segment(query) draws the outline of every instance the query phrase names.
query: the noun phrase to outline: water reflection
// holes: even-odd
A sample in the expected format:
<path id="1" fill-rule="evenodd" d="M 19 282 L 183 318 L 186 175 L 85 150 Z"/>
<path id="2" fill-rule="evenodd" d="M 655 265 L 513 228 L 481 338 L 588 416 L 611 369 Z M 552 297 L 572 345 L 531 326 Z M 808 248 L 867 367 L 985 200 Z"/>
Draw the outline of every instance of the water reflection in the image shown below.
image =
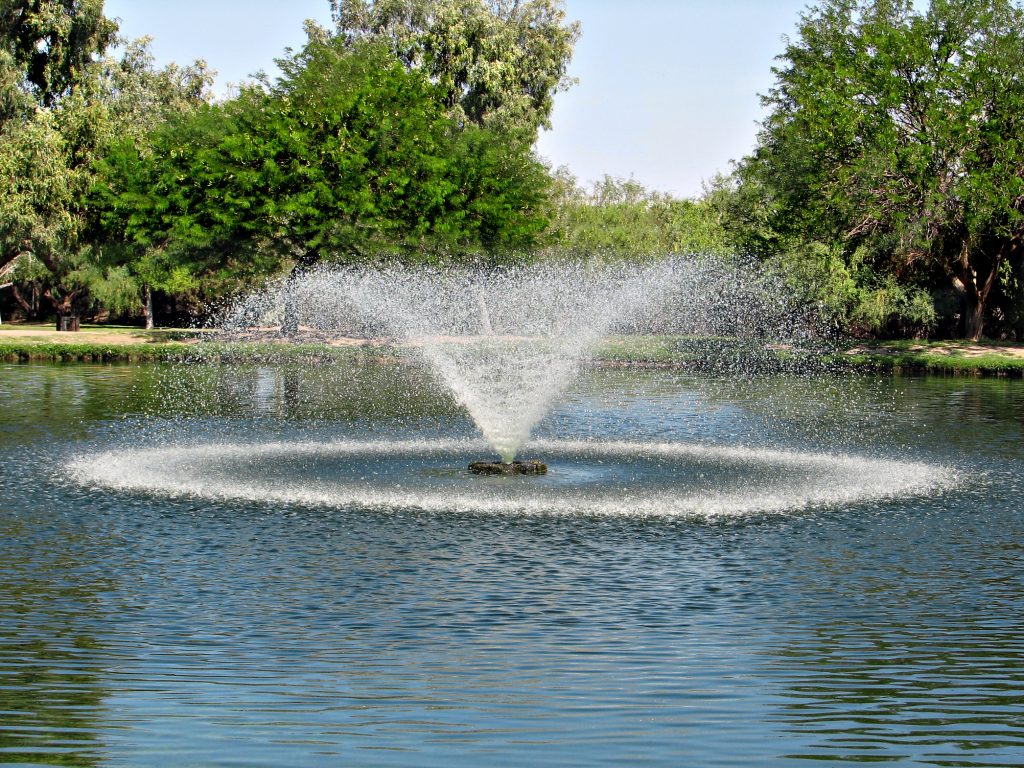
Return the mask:
<path id="1" fill-rule="evenodd" d="M 896 615 L 877 625 L 838 621 L 789 638 L 790 645 L 778 653 L 774 671 L 787 685 L 778 717 L 799 738 L 800 748 L 787 756 L 828 761 L 877 762 L 910 762 L 938 765 L 1017 766 L 1024 752 L 1024 733 L 1019 715 L 1024 711 L 1024 669 L 1019 658 L 1018 627 L 1007 627 L 1004 618 L 966 617 L 954 623 L 933 620 L 904 625 Z"/>
<path id="2" fill-rule="evenodd" d="M 95 572 L 81 555 L 87 537 L 64 530 L 57 534 L 52 520 L 44 510 L 12 517 L 4 508 L 0 512 L 0 723 L 0 761 L 80 766 L 100 763 L 103 744 L 99 724 L 104 716 L 104 701 L 109 693 L 106 683 L 108 671 L 102 661 L 103 646 L 94 629 L 100 594 L 115 587 L 110 577 Z"/>

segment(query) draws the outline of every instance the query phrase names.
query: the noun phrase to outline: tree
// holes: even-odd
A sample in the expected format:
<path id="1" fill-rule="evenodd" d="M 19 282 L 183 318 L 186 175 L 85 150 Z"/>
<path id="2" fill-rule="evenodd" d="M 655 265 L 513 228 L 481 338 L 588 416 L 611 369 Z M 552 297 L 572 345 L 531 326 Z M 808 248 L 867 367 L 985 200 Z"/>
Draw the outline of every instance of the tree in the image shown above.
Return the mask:
<path id="1" fill-rule="evenodd" d="M 7 195 L 0 203 L 0 268 L 32 249 L 33 234 L 37 233 L 51 247 L 67 225 L 66 221 L 42 221 L 60 212 L 53 209 L 70 190 L 59 187 L 72 181 L 53 164 L 65 156 L 64 144 L 55 133 L 57 127 L 51 117 L 36 114 L 37 107 L 48 108 L 71 90 L 74 77 L 112 42 L 117 26 L 102 17 L 102 0 L 0 0 L 0 171 L 0 180 Z M 33 198 L 40 201 L 39 210 L 32 211 Z M 23 178 L 23 173 L 40 174 L 34 178 Z"/>
<path id="2" fill-rule="evenodd" d="M 210 293 L 227 292 L 279 272 L 297 273 L 322 260 L 354 262 L 393 258 L 424 263 L 498 256 L 533 244 L 547 225 L 547 175 L 523 134 L 452 122 L 438 90 L 422 72 L 407 69 L 380 42 L 348 42 L 311 27 L 307 46 L 279 62 L 283 75 L 273 87 L 248 86 L 233 100 L 166 123 L 151 134 L 148 145 L 125 141 L 113 148 L 98 166 L 99 177 L 92 196 L 103 238 L 142 255 L 154 281 L 200 279 Z M 298 330 L 286 317 L 285 330 Z"/>
<path id="3" fill-rule="evenodd" d="M 85 69 L 116 40 L 117 24 L 103 15 L 103 0 L 0 0 L 0 38 L 10 66 L 18 73 L 21 87 L 30 93 L 38 103 L 47 108 L 52 107 L 78 83 Z"/>
<path id="4" fill-rule="evenodd" d="M 242 132 L 237 125 L 247 108 L 257 113 L 264 97 L 259 91 L 246 91 L 242 98 L 226 104 L 204 104 L 191 111 L 171 115 L 142 139 L 127 138 L 113 143 L 95 165 L 96 176 L 90 191 L 89 204 L 93 217 L 93 238 L 111 252 L 114 264 L 127 265 L 143 284 L 172 293 L 197 287 L 201 277 L 211 292 L 233 289 L 248 276 L 275 270 L 281 259 L 276 254 L 261 262 L 255 239 L 272 228 L 274 218 L 267 189 L 280 172 L 269 157 L 260 157 L 259 136 Z"/>
<path id="5" fill-rule="evenodd" d="M 102 16 L 102 3 L 97 0 L 39 2 L 4 2 L 0 8 L 0 185 L 6 192 L 0 202 L 0 265 L 20 260 L 13 277 L 45 283 L 42 293 L 58 314 L 58 328 L 77 328 L 77 315 L 89 297 L 102 297 L 107 305 L 126 306 L 140 294 L 126 269 L 110 261 L 100 244 L 88 241 L 89 216 L 85 201 L 93 179 L 93 164 L 113 140 L 135 139 L 150 129 L 170 110 L 176 110 L 203 98 L 210 79 L 203 64 L 155 70 L 146 39 L 126 44 L 121 57 L 105 55 L 106 48 L 116 40 L 116 24 Z"/>
<path id="6" fill-rule="evenodd" d="M 706 202 L 677 198 L 649 190 L 633 180 L 605 177 L 587 189 L 581 188 L 576 179 L 563 170 L 555 174 L 553 210 L 554 214 L 550 234 L 550 253 L 611 259 L 632 259 L 664 256 L 668 254 L 707 254 L 725 251 L 725 233 L 718 218 L 718 211 Z"/>
<path id="7" fill-rule="evenodd" d="M 150 38 L 146 37 L 124 43 L 123 55 L 118 59 L 105 59 L 104 66 L 96 68 L 92 98 L 103 110 L 89 125 L 97 133 L 95 158 L 90 165 L 90 189 L 95 187 L 96 167 L 118 142 L 133 142 L 141 146 L 145 144 L 145 137 L 167 121 L 192 114 L 209 102 L 213 76 L 202 59 L 184 67 L 173 63 L 157 69 L 150 47 Z M 138 305 L 140 295 L 146 330 L 154 326 L 153 289 L 177 295 L 195 287 L 193 277 L 176 264 L 167 264 L 161 254 L 122 248 L 96 237 L 95 225 L 97 213 L 86 200 L 86 212 L 90 229 L 87 233 L 93 244 L 93 270 L 88 282 L 92 296 L 102 305 L 113 311 L 126 311 Z"/>
<path id="8" fill-rule="evenodd" d="M 408 68 L 423 71 L 441 90 L 443 101 L 457 121 L 522 129 L 534 137 L 539 127 L 548 127 L 555 94 L 573 83 L 566 73 L 580 29 L 578 23 L 568 23 L 560 0 L 330 0 L 339 34 L 350 43 L 359 40 L 383 41 Z"/>
<path id="9" fill-rule="evenodd" d="M 188 262 L 192 273 L 246 281 L 295 266 L 300 269 L 323 259 L 357 261 L 390 255 L 408 260 L 433 261 L 528 246 L 546 226 L 546 174 L 524 138 L 474 126 L 455 126 L 447 115 L 438 90 L 422 73 L 408 70 L 377 42 L 351 44 L 312 31 L 307 46 L 281 63 L 282 77 L 270 90 L 251 86 L 230 102 L 209 107 L 155 131 L 148 149 L 127 141 L 114 149 L 100 166 L 101 179 L 93 192 L 109 237 Z"/>
<path id="10" fill-rule="evenodd" d="M 54 264 L 67 243 L 76 237 L 79 228 L 74 208 L 77 195 L 83 192 L 80 175 L 69 163 L 69 149 L 54 115 L 42 109 L 26 121 L 7 121 L 0 130 L 0 187 L 5 191 L 0 198 L 0 241 L 4 246 L 4 263 L 9 263 L 26 254 L 32 254 L 49 268 Z M 55 300 L 55 307 L 63 307 L 63 296 Z"/>
<path id="11" fill-rule="evenodd" d="M 932 0 L 927 11 L 916 12 L 910 0 L 826 0 L 802 17 L 797 39 L 789 43 L 774 71 L 777 83 L 764 100 L 771 113 L 763 125 L 756 152 L 740 164 L 739 175 L 758 218 L 767 223 L 762 241 L 841 243 L 846 258 L 866 259 L 873 269 L 900 286 L 951 286 L 962 299 L 962 333 L 973 340 L 982 336 L 988 306 L 1003 278 L 1024 259 L 1024 12 L 1012 0 Z"/>

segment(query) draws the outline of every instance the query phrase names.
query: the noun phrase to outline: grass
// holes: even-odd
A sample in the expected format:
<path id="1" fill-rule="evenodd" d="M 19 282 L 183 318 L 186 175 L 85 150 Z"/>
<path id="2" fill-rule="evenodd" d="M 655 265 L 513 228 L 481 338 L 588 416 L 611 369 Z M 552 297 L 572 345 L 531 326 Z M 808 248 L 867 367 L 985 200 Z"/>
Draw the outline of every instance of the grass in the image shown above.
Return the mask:
<path id="1" fill-rule="evenodd" d="M 804 372 L 821 369 L 826 359 L 816 350 L 769 344 L 762 341 L 729 337 L 672 336 L 633 336 L 613 337 L 600 344 L 594 358 L 599 362 L 610 364 L 682 368 L 700 372 L 725 372 L 739 370 L 747 372 Z"/>
<path id="2" fill-rule="evenodd" d="M 840 345 L 825 353 L 723 337 L 649 336 L 613 336 L 599 345 L 594 358 L 599 364 L 672 367 L 698 371 L 726 371 L 735 369 L 769 371 L 839 370 L 885 373 L 1024 377 L 1024 345 L 993 341 L 971 342 L 902 340 Z M 366 360 L 394 356 L 397 350 L 386 346 L 329 346 L 322 344 L 285 344 L 266 342 L 196 342 L 204 331 L 176 329 L 145 330 L 128 326 L 86 326 L 77 334 L 55 334 L 51 325 L 5 325 L 0 326 L 0 362 L 54 362 L 129 363 L 189 361 L 238 362 Z M 22 332 L 17 335 L 4 333 L 12 328 Z"/>
<path id="3" fill-rule="evenodd" d="M 16 340 L 5 340 L 0 337 L 0 360 L 7 362 L 155 362 L 185 359 L 193 346 L 179 343 L 128 343 L 108 344 L 85 342 L 51 342 L 22 337 Z"/>
<path id="4" fill-rule="evenodd" d="M 988 340 L 980 342 L 904 340 L 838 344 L 831 350 L 804 349 L 729 338 L 663 336 L 611 337 L 597 349 L 596 359 L 613 364 L 649 364 L 698 370 L 723 371 L 732 369 L 797 372 L 821 370 L 884 373 L 915 373 L 946 375 L 1024 377 L 1024 344 Z"/>
<path id="5" fill-rule="evenodd" d="M 275 360 L 348 360 L 358 357 L 377 357 L 389 355 L 387 347 L 334 347 L 318 344 L 278 344 L 266 342 L 215 342 L 196 343 L 208 332 L 188 329 L 158 329 L 147 331 L 137 327 L 100 325 L 83 326 L 78 333 L 56 333 L 51 325 L 21 324 L 0 326 L 0 362 L 113 363 L 117 362 L 132 363 L 195 361 L 225 362 L 242 361 L 257 362 Z M 12 330 L 20 331 L 17 335 L 7 332 Z"/>
<path id="6" fill-rule="evenodd" d="M 198 329 L 165 328 L 146 330 L 137 326 L 115 325 L 83 324 L 79 333 L 60 335 L 85 338 L 98 335 L 121 337 L 126 340 L 135 340 L 152 343 L 195 339 L 203 335 L 205 331 Z M 54 324 L 28 323 L 1 323 L 0 328 L 0 342 L 6 336 L 10 339 L 30 339 L 35 340 L 52 339 L 56 333 Z"/>
<path id="7" fill-rule="evenodd" d="M 600 344 L 596 351 L 595 357 L 603 362 L 616 363 L 636 363 L 677 364 L 681 362 L 677 336 L 641 336 L 639 337 L 610 337 Z"/>
<path id="8" fill-rule="evenodd" d="M 1024 377 L 1024 355 L 1012 353 L 1016 350 L 1024 350 L 1024 345 L 992 341 L 974 342 L 944 341 L 898 341 L 873 342 L 869 345 L 854 346 L 838 357 L 846 365 L 855 369 L 891 373 L 919 373 L 952 375 Z"/>
<path id="9" fill-rule="evenodd" d="M 387 347 L 300 345 L 243 343 L 208 343 L 199 345 L 174 342 L 130 344 L 59 343 L 44 343 L 29 341 L 0 341 L 0 362 L 113 363 L 188 362 L 272 362 L 276 361 L 319 362 L 384 358 L 392 355 L 394 351 Z"/>

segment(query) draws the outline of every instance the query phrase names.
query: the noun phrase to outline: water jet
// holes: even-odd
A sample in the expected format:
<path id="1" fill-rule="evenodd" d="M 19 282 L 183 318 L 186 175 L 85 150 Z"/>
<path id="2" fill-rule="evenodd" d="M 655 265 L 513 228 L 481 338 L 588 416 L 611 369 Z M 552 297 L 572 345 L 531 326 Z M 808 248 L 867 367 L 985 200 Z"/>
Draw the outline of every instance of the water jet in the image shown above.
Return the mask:
<path id="1" fill-rule="evenodd" d="M 311 271 L 247 298 L 231 311 L 224 327 L 234 333 L 255 327 L 284 326 L 300 307 L 300 326 L 340 337 L 370 339 L 383 337 L 394 340 L 402 353 L 419 361 L 466 412 L 502 464 L 512 465 L 519 450 L 529 441 L 532 431 L 571 384 L 598 344 L 615 328 L 621 328 L 666 305 L 666 301 L 683 286 L 704 284 L 691 262 L 661 262 L 645 265 L 541 264 L 499 270 L 390 268 L 386 269 L 324 269 Z"/>

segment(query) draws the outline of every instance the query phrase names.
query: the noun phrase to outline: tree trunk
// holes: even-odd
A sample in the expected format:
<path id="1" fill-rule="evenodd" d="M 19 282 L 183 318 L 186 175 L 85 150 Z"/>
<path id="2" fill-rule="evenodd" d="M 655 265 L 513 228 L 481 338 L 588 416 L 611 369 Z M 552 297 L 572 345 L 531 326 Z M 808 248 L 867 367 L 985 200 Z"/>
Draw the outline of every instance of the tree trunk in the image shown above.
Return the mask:
<path id="1" fill-rule="evenodd" d="M 979 341 L 983 335 L 984 325 L 985 303 L 980 297 L 965 297 L 965 305 L 963 315 L 963 335 L 965 339 L 972 341 Z"/>
<path id="2" fill-rule="evenodd" d="M 300 304 L 297 288 L 300 280 L 312 267 L 320 261 L 319 254 L 316 250 L 308 251 L 297 259 L 285 281 L 284 292 L 284 315 L 281 326 L 280 332 L 282 336 L 291 339 L 297 338 L 299 334 L 300 317 L 302 308 Z"/>
<path id="3" fill-rule="evenodd" d="M 148 283 L 143 285 L 143 305 L 145 321 L 145 330 L 152 330 L 154 327 L 154 314 L 151 288 Z"/>
<path id="4" fill-rule="evenodd" d="M 284 289 L 284 314 L 280 331 L 281 335 L 289 339 L 295 339 L 299 336 L 300 313 L 301 308 L 297 294 L 297 287 L 299 279 L 306 273 L 307 266 L 303 261 L 295 265 L 286 279 Z"/>
<path id="5" fill-rule="evenodd" d="M 32 245 L 31 241 L 26 240 L 17 245 L 0 252 L 0 268 L 5 266 L 25 253 L 32 253 Z"/>
<path id="6" fill-rule="evenodd" d="M 56 330 L 62 332 L 78 332 L 80 329 L 80 319 L 78 313 L 74 310 L 73 294 L 69 293 L 57 301 L 48 290 L 47 293 L 54 305 L 57 313 Z"/>
<path id="7" fill-rule="evenodd" d="M 12 296 L 23 309 L 28 319 L 33 315 L 34 310 L 33 306 L 27 301 L 21 293 L 16 283 L 11 286 L 12 290 Z"/>
<path id="8" fill-rule="evenodd" d="M 482 291 L 477 295 L 481 327 L 480 331 L 482 336 L 494 336 L 494 331 L 490 319 L 489 311 L 484 297 Z"/>
<path id="9" fill-rule="evenodd" d="M 962 324 L 962 335 L 965 340 L 979 341 L 984 333 L 985 311 L 988 298 L 993 287 L 997 281 L 1000 267 L 1003 261 L 1019 247 L 1017 241 L 1006 241 L 994 256 L 986 273 L 982 273 L 980 283 L 978 273 L 972 263 L 972 253 L 965 242 L 958 263 L 958 273 L 952 276 L 953 285 L 960 294 L 963 302 Z"/>

